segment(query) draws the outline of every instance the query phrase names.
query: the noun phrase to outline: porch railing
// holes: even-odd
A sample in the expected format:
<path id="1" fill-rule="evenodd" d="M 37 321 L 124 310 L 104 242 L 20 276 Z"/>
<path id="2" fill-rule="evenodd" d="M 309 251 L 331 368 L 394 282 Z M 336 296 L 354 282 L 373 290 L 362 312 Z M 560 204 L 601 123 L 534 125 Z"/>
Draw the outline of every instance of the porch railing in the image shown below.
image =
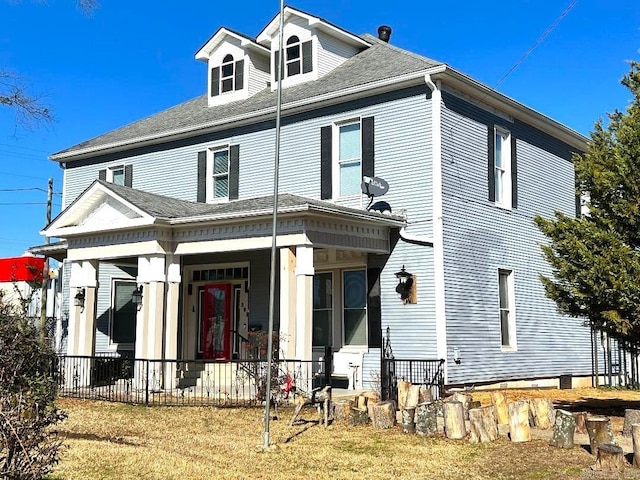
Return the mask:
<path id="1" fill-rule="evenodd" d="M 60 396 L 137 404 L 243 406 L 260 405 L 267 399 L 266 384 L 268 365 L 267 360 L 251 359 L 224 361 L 198 360 L 154 360 L 109 356 L 59 356 L 52 373 L 57 377 Z M 282 359 L 272 362 L 272 387 L 271 396 L 277 401 L 286 401 L 296 389 L 308 391 L 317 386 L 320 376 L 316 375 L 322 366 L 318 362 Z"/>

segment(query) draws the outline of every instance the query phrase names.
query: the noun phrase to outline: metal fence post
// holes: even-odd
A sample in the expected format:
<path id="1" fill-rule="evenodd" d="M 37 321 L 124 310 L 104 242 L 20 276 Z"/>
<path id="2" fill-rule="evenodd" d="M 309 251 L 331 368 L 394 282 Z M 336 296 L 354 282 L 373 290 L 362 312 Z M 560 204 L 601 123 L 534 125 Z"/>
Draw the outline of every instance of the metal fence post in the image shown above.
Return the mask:
<path id="1" fill-rule="evenodd" d="M 149 405 L 149 360 L 145 360 L 146 367 L 145 386 L 145 405 Z"/>

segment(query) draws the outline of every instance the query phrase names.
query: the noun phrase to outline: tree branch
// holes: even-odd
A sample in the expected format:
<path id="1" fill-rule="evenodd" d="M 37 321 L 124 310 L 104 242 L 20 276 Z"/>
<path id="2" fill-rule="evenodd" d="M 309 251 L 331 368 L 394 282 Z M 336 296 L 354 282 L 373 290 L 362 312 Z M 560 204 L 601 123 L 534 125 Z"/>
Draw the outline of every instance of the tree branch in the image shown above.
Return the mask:
<path id="1" fill-rule="evenodd" d="M 0 105 L 9 107 L 14 109 L 16 117 L 16 124 L 28 130 L 50 123 L 54 120 L 53 116 L 42 94 L 38 95 L 31 94 L 24 78 L 9 71 L 5 70 L 0 70 Z"/>

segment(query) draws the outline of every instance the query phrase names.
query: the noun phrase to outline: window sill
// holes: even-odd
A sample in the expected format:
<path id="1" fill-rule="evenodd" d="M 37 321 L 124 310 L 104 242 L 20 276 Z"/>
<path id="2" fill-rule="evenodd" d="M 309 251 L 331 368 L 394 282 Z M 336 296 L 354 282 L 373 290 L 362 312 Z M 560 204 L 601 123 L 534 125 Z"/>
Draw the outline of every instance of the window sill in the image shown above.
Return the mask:
<path id="1" fill-rule="evenodd" d="M 510 353 L 518 351 L 516 346 L 502 346 L 501 348 L 501 352 L 506 353 Z"/>
<path id="2" fill-rule="evenodd" d="M 495 207 L 499 208 L 499 209 L 511 212 L 512 211 L 512 207 L 511 205 L 507 205 L 496 203 L 494 203 Z"/>
<path id="3" fill-rule="evenodd" d="M 229 202 L 229 198 L 227 197 L 222 197 L 218 198 L 208 199 L 206 203 L 211 204 L 216 204 L 227 203 Z"/>

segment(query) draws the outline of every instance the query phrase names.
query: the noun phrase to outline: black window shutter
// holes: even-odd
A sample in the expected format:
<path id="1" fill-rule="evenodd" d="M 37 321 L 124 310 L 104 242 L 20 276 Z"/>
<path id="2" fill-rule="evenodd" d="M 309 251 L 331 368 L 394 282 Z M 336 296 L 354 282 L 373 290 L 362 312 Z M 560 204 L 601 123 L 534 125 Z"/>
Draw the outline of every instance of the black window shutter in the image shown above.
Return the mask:
<path id="1" fill-rule="evenodd" d="M 106 169 L 100 169 L 98 173 L 98 179 L 101 180 L 106 181 Z"/>
<path id="2" fill-rule="evenodd" d="M 124 166 L 124 185 L 128 187 L 132 187 L 133 167 L 133 165 L 129 164 Z"/>
<path id="3" fill-rule="evenodd" d="M 512 199 L 512 208 L 515 209 L 518 207 L 518 184 L 517 179 L 518 175 L 517 168 L 517 156 L 516 139 L 511 133 L 511 177 Z"/>
<path id="4" fill-rule="evenodd" d="M 321 173 L 320 177 L 321 181 L 321 199 L 332 199 L 332 126 L 326 126 L 321 128 Z"/>
<path id="5" fill-rule="evenodd" d="M 275 50 L 274 67 L 274 82 L 278 82 L 279 59 L 280 61 L 280 52 L 278 49 L 276 52 Z M 281 77 L 279 78 L 284 78 L 284 75 L 282 70 L 281 72 Z"/>
<path id="6" fill-rule="evenodd" d="M 490 202 L 495 202 L 495 131 L 493 126 L 489 125 L 488 128 L 488 198 Z"/>
<path id="7" fill-rule="evenodd" d="M 368 346 L 381 348 L 382 344 L 381 319 L 380 277 L 381 268 L 367 268 L 367 275 L 368 290 L 367 301 L 367 311 L 368 333 Z"/>
<path id="8" fill-rule="evenodd" d="M 229 173 L 229 177 L 228 196 L 229 200 L 237 200 L 239 196 L 239 145 L 231 145 L 230 148 Z"/>
<path id="9" fill-rule="evenodd" d="M 198 152 L 197 169 L 197 202 L 206 202 L 206 159 L 207 155 L 206 151 Z"/>
<path id="10" fill-rule="evenodd" d="M 220 92 L 220 67 L 214 67 L 211 71 L 211 96 L 218 96 Z"/>
<path id="11" fill-rule="evenodd" d="M 375 155 L 374 154 L 374 117 L 366 117 L 362 119 L 362 175 L 372 177 L 375 175 L 374 162 Z"/>
<path id="12" fill-rule="evenodd" d="M 309 41 L 302 43 L 302 73 L 307 73 L 313 71 L 313 61 L 312 46 L 312 42 L 310 39 Z"/>
<path id="13" fill-rule="evenodd" d="M 235 67 L 235 90 L 239 90 L 243 89 L 244 69 L 244 60 L 240 60 L 236 62 Z"/>

